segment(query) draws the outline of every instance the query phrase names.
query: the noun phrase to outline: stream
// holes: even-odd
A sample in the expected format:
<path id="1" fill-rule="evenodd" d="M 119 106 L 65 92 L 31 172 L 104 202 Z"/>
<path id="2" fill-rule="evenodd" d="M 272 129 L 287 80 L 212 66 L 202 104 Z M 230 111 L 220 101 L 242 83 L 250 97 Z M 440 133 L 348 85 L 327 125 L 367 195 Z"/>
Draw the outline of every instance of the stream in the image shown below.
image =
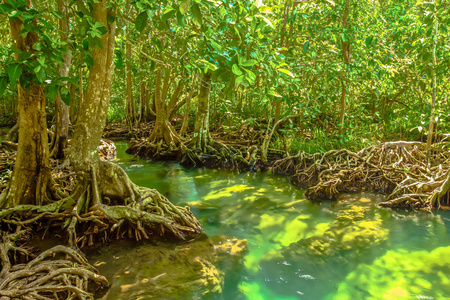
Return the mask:
<path id="1" fill-rule="evenodd" d="M 365 192 L 342 195 L 338 202 L 312 202 L 306 199 L 303 191 L 292 186 L 286 178 L 259 172 L 230 172 L 200 168 L 187 168 L 173 162 L 160 162 L 135 158 L 124 153 L 128 143 L 117 142 L 119 164 L 136 184 L 156 189 L 176 205 L 189 206 L 202 225 L 206 236 L 197 241 L 177 245 L 161 242 L 135 242 L 124 239 L 105 245 L 89 255 L 89 259 L 111 283 L 111 288 L 103 299 L 311 299 L 450 299 L 450 212 L 440 211 L 431 213 L 402 210 L 380 209 L 376 204 L 384 198 L 379 195 Z M 211 249 L 221 249 L 222 255 L 211 263 L 207 260 L 212 258 Z"/>

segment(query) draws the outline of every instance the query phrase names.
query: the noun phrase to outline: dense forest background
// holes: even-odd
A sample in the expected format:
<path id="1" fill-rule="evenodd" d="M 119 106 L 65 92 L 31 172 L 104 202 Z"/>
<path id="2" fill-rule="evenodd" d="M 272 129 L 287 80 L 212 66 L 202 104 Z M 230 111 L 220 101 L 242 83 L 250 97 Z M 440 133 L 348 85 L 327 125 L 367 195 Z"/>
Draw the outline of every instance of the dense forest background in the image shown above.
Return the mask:
<path id="1" fill-rule="evenodd" d="M 337 148 L 359 149 L 376 141 L 401 139 L 420 140 L 427 134 L 430 120 L 434 120 L 437 134 L 449 132 L 448 96 L 449 66 L 448 4 L 443 1 L 428 2 L 414 1 L 346 1 L 255 1 L 200 1 L 164 2 L 156 1 L 110 2 L 115 15 L 110 17 L 117 25 L 111 100 L 107 122 L 127 121 L 130 127 L 155 119 L 157 95 L 167 104 L 171 121 L 183 119 L 186 111 L 192 117 L 196 115 L 198 91 L 205 73 L 210 74 L 210 123 L 230 133 L 248 123 L 264 123 L 263 132 L 267 123 L 289 115 L 299 115 L 291 121 L 275 136 L 274 147 L 291 151 L 323 152 Z M 40 58 L 24 65 L 45 88 L 49 119 L 56 113 L 53 101 L 58 91 L 70 109 L 72 124 L 76 119 L 76 113 L 86 88 L 88 72 L 93 63 L 90 51 L 98 45 L 97 38 L 103 34 L 104 28 L 89 20 L 89 4 L 82 1 L 64 1 L 58 10 L 57 1 L 33 1 L 34 14 L 26 18 L 36 18 L 43 40 L 34 55 Z M 3 8 L 1 26 L 1 54 L 3 75 L 0 80 L 2 119 L 9 124 L 16 118 L 17 90 L 12 81 L 17 80 L 18 63 L 11 54 L 8 16 L 21 11 Z M 59 78 L 53 65 L 61 63 L 64 48 L 71 53 L 70 67 L 64 79 Z M 57 23 L 67 17 L 70 25 L 64 30 Z"/>

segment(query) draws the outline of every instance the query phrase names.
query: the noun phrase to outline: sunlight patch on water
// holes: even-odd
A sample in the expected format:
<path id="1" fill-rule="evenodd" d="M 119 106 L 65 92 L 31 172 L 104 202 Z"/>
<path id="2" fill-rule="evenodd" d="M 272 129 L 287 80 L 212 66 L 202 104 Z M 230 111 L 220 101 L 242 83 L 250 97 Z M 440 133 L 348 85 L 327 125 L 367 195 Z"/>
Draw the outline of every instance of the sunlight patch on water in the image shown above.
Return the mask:
<path id="1" fill-rule="evenodd" d="M 339 284 L 338 291 L 327 299 L 334 300 L 373 299 L 380 299 L 380 295 L 384 299 L 400 300 L 407 299 L 449 299 L 450 291 L 450 246 L 448 247 L 439 247 L 430 252 L 426 251 L 407 251 L 403 249 L 391 250 L 387 251 L 384 255 L 378 258 L 371 264 L 361 264 L 346 277 L 345 281 Z"/>
<path id="2" fill-rule="evenodd" d="M 206 195 L 203 199 L 205 201 L 222 198 L 225 197 L 230 197 L 234 195 L 235 193 L 242 192 L 246 190 L 254 189 L 254 187 L 250 187 L 246 185 L 235 185 L 216 191 L 212 191 Z"/>

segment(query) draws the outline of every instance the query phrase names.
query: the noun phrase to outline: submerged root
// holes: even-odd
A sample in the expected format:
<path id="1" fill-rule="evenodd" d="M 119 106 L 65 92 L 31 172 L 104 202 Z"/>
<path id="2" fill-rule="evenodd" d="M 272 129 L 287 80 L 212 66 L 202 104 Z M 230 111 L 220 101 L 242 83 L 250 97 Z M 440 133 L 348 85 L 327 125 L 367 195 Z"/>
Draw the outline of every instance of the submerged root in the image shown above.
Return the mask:
<path id="1" fill-rule="evenodd" d="M 2 270 L 0 274 L 0 299 L 94 299 L 93 294 L 99 288 L 107 287 L 109 284 L 105 277 L 99 275 L 96 269 L 87 262 L 87 260 L 74 250 L 64 246 L 57 246 L 43 252 L 32 260 L 27 263 L 16 264 L 13 260 L 19 253 L 28 257 L 32 255 L 27 250 L 19 246 L 15 243 L 26 231 L 20 230 L 13 234 L 3 234 L 0 246 L 0 256 L 2 263 Z"/>
<path id="2" fill-rule="evenodd" d="M 293 183 L 299 186 L 308 187 L 307 196 L 312 199 L 321 199 L 325 198 L 334 199 L 342 192 L 349 192 L 367 188 L 387 194 L 388 196 L 385 202 L 380 203 L 381 206 L 398 207 L 406 206 L 421 207 L 448 205 L 450 185 L 450 152 L 445 144 L 434 144 L 432 154 L 432 166 L 426 164 L 426 144 L 419 142 L 391 142 L 365 148 L 358 152 L 354 152 L 344 149 L 330 151 L 324 154 L 315 154 L 311 155 L 301 152 L 296 155 L 276 161 L 273 167 L 273 172 L 289 175 Z"/>

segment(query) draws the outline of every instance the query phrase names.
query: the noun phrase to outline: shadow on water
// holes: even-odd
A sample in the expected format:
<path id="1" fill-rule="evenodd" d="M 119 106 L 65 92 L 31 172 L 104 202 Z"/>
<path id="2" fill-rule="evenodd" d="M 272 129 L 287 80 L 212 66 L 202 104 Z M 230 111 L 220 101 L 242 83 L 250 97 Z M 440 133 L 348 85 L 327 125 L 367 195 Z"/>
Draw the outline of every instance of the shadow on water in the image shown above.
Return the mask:
<path id="1" fill-rule="evenodd" d="M 261 173 L 237 173 L 215 170 L 187 168 L 171 162 L 157 162 L 140 159 L 124 154 L 126 143 L 118 143 L 119 163 L 135 183 L 157 189 L 177 205 L 189 205 L 203 226 L 206 237 L 181 245 L 120 241 L 104 247 L 89 258 L 112 283 L 112 287 L 105 299 L 350 299 L 450 299 L 450 212 L 437 212 L 433 214 L 401 210 L 397 211 L 378 208 L 376 204 L 382 200 L 381 196 L 369 193 L 345 194 L 336 202 L 311 202 L 305 199 L 302 191 L 291 186 L 285 178 Z"/>

